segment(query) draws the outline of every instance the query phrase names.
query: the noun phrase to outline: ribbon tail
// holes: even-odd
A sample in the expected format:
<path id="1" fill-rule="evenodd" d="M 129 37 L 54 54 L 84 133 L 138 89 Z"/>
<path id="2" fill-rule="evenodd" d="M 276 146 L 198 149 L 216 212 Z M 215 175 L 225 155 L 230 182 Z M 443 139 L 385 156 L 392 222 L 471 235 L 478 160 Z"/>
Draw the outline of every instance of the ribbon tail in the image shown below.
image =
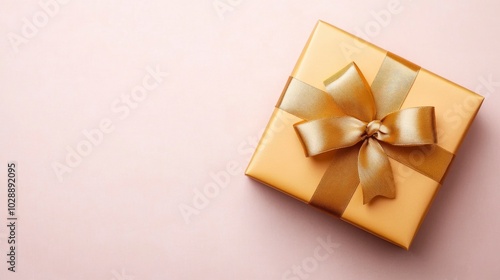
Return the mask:
<path id="1" fill-rule="evenodd" d="M 358 170 L 360 182 L 363 192 L 363 203 L 366 204 L 370 202 L 375 196 L 383 196 L 389 198 L 395 198 L 395 184 L 391 166 L 388 157 L 379 143 L 375 140 L 369 137 L 362 145 L 359 151 L 358 158 Z"/>

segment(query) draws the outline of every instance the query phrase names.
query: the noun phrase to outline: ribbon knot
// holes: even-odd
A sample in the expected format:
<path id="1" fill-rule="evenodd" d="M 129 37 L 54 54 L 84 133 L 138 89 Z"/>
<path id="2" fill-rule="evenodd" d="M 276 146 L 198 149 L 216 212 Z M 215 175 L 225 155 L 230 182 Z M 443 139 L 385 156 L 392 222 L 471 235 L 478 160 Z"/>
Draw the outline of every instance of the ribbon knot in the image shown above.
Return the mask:
<path id="1" fill-rule="evenodd" d="M 366 137 L 370 137 L 374 135 L 377 136 L 377 132 L 378 133 L 381 126 L 381 122 L 378 120 L 374 120 L 367 124 L 365 131 L 366 135 Z"/>
<path id="2" fill-rule="evenodd" d="M 383 196 L 389 198 L 395 198 L 395 185 L 392 170 L 388 156 L 379 142 L 383 142 L 395 146 L 416 146 L 432 144 L 436 144 L 434 107 L 424 107 L 408 108 L 389 113 L 381 118 L 377 117 L 377 107 L 376 101 L 383 104 L 384 100 L 375 100 L 369 85 L 355 63 L 352 63 L 325 81 L 326 94 L 330 97 L 339 109 L 335 109 L 325 106 L 321 107 L 321 112 L 308 113 L 304 111 L 304 115 L 314 115 L 319 117 L 306 120 L 293 125 L 308 157 L 336 150 L 352 148 L 359 149 L 357 161 L 357 172 L 363 193 L 363 204 L 369 203 L 375 196 Z M 311 106 L 309 110 L 318 109 Z M 339 110 L 344 114 L 339 115 Z M 398 85 L 386 85 L 389 87 Z M 391 83 L 390 79 L 385 82 Z"/>

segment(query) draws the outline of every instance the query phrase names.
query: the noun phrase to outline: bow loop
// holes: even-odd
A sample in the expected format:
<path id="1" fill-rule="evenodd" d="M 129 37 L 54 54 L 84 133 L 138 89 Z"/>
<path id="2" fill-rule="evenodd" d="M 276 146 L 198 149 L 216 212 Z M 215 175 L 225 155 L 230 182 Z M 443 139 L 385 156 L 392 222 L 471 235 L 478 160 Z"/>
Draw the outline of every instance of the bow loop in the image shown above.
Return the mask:
<path id="1" fill-rule="evenodd" d="M 350 116 L 345 116 L 341 117 L 333 117 L 301 122 L 294 125 L 295 130 L 301 140 L 306 156 L 313 156 L 334 150 L 352 146 L 362 140 L 365 132 L 366 123 Z"/>
<path id="2" fill-rule="evenodd" d="M 324 82 L 326 91 L 345 114 L 352 116 L 364 122 L 369 122 L 373 120 L 376 114 L 375 102 L 369 85 L 357 66 L 354 61 L 329 78 Z M 363 103 L 363 107 L 359 105 Z"/>
<path id="3" fill-rule="evenodd" d="M 403 109 L 387 115 L 381 121 L 384 131 L 376 136 L 376 139 L 392 145 L 401 146 L 414 146 L 432 144 L 437 142 L 434 107 L 419 107 Z"/>

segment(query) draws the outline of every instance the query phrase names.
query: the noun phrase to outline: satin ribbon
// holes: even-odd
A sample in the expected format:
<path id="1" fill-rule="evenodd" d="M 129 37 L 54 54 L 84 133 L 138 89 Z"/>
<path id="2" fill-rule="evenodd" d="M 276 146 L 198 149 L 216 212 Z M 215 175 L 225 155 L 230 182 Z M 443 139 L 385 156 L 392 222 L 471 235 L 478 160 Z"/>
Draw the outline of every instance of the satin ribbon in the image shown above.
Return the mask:
<path id="1" fill-rule="evenodd" d="M 342 214 L 359 183 L 362 188 L 364 205 L 377 196 L 395 198 L 395 184 L 389 157 L 393 158 L 438 181 L 442 179 L 453 155 L 435 144 L 437 140 L 435 124 L 434 107 L 423 107 L 400 109 L 418 73 L 419 67 L 389 52 L 371 86 L 367 82 L 355 63 L 351 63 L 324 82 L 326 92 L 318 89 L 292 78 L 289 82 L 278 103 L 278 107 L 305 120 L 294 125 L 307 157 L 335 151 L 334 159 L 322 179 L 311 200 L 312 204 L 338 215 Z M 423 147 L 430 147 L 425 159 L 417 165 L 408 158 L 411 154 Z M 425 164 L 435 161 L 430 170 Z"/>

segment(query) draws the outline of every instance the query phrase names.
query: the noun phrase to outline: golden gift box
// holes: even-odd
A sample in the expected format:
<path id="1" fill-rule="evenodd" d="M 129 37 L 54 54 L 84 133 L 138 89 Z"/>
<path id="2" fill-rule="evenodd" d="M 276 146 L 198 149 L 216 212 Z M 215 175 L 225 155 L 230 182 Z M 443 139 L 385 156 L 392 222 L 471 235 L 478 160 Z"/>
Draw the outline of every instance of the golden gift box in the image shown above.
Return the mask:
<path id="1" fill-rule="evenodd" d="M 319 21 L 309 39 L 287 83 L 246 171 L 246 175 L 393 243 L 408 250 L 432 202 L 460 145 L 483 101 L 482 97 L 385 50 L 324 22 Z"/>

